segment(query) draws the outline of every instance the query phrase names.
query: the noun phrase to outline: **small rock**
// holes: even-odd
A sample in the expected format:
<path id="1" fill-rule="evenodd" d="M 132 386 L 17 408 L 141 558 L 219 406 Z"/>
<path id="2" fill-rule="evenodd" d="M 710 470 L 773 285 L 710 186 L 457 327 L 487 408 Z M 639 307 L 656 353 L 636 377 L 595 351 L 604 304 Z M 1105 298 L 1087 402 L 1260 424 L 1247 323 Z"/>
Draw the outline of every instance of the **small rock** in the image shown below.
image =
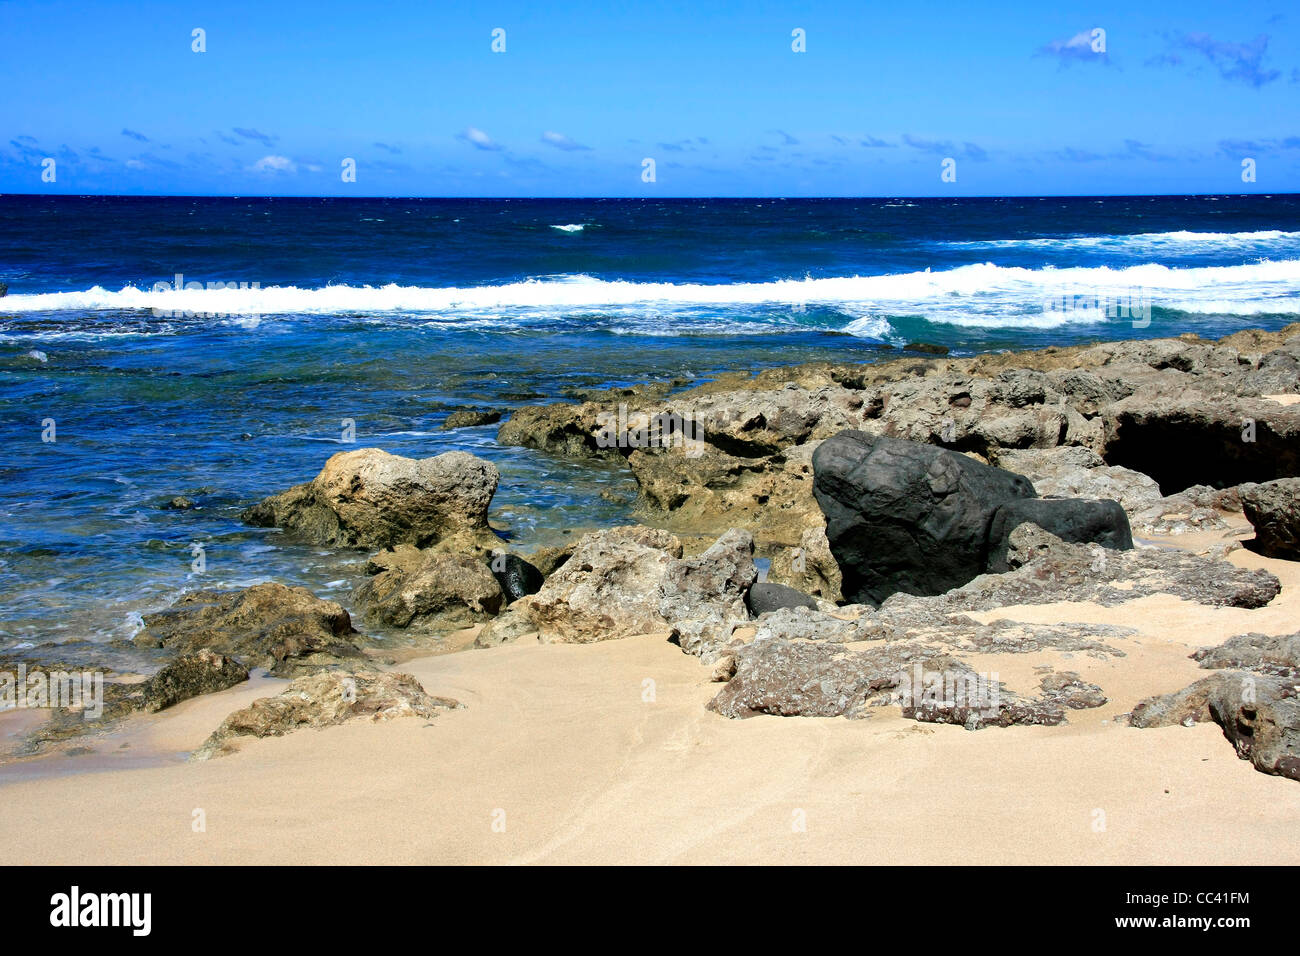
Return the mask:
<path id="1" fill-rule="evenodd" d="M 144 682 L 141 688 L 144 700 L 144 709 L 150 712 L 157 712 L 194 697 L 223 690 L 249 679 L 249 669 L 233 658 L 203 648 L 194 654 L 181 656 Z"/>
<path id="2" fill-rule="evenodd" d="M 241 736 L 265 737 L 281 736 L 303 728 L 320 728 L 338 725 L 355 718 L 377 722 L 410 715 L 432 720 L 440 709 L 454 709 L 463 706 L 454 700 L 429 696 L 413 676 L 404 673 L 323 672 L 295 679 L 279 696 L 259 699 L 248 707 L 230 714 L 190 759 L 204 760 L 230 752 L 229 740 Z"/>
<path id="3" fill-rule="evenodd" d="M 472 409 L 461 409 L 451 413 L 440 426 L 441 430 L 449 430 L 467 427 L 474 427 L 498 423 L 502 417 L 502 412 L 494 410 Z"/>
<path id="4" fill-rule="evenodd" d="M 814 598 L 791 587 L 782 584 L 766 582 L 756 582 L 749 590 L 746 597 L 746 603 L 751 614 L 755 616 L 785 608 L 802 607 L 817 610 L 817 602 Z"/>
<path id="5" fill-rule="evenodd" d="M 516 555 L 496 553 L 491 560 L 491 570 L 509 603 L 528 595 L 535 594 L 544 584 L 544 576 L 541 570 L 528 561 Z"/>

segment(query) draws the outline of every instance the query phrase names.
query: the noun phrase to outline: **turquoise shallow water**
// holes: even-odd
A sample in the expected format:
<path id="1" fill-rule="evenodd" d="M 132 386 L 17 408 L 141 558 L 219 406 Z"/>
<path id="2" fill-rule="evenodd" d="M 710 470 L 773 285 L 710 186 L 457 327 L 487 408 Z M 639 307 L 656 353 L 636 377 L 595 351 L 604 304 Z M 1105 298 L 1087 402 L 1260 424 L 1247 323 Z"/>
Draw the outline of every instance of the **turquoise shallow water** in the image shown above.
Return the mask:
<path id="1" fill-rule="evenodd" d="M 629 474 L 496 445 L 496 426 L 444 432 L 437 428 L 452 406 L 510 407 L 562 397 L 566 388 L 703 378 L 718 372 L 823 359 L 877 361 L 879 342 L 934 341 L 962 352 L 1187 332 L 1217 335 L 1248 326 L 1277 327 L 1300 317 L 1300 203 L 1293 197 L 966 200 L 585 202 L 181 199 L 149 200 L 0 197 L 0 278 L 10 289 L 0 303 L 0 432 L 7 453 L 0 465 L 0 644 L 129 635 L 140 612 L 169 603 L 182 588 L 240 585 L 274 577 L 342 600 L 359 579 L 362 555 L 298 546 L 237 521 L 239 509 L 267 494 L 312 477 L 333 451 L 373 444 L 412 457 L 461 448 L 493 460 L 503 472 L 493 523 L 525 550 L 585 527 L 626 519 L 634 487 Z M 179 493 L 198 501 L 196 511 L 169 511 L 160 505 Z M 343 420 L 355 422 L 356 446 L 342 443 Z M 195 543 L 204 549 L 205 573 L 191 571 Z M 47 419 L 55 421 L 57 442 L 41 441 Z"/>

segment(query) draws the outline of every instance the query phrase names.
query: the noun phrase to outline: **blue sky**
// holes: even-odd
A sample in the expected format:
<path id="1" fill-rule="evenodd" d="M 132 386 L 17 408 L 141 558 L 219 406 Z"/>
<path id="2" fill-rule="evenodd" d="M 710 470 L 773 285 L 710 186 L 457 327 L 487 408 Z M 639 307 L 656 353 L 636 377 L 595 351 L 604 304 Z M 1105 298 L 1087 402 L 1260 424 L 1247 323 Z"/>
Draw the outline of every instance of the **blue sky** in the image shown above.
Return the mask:
<path id="1" fill-rule="evenodd" d="M 133 194 L 487 196 L 707 196 L 1000 195 L 1300 191 L 1300 8 L 1291 3 L 1154 2 L 1096 3 L 991 2 L 587 3 L 487 2 L 135 3 L 0 0 L 0 192 Z M 1244 158 L 1256 160 L 1256 183 L 1241 181 Z M 806 31 L 806 53 L 792 51 L 794 29 Z M 956 182 L 941 180 L 944 159 L 955 160 Z M 356 183 L 341 179 L 346 158 L 356 161 Z M 192 51 L 194 29 L 205 30 L 206 52 Z M 505 53 L 491 50 L 496 28 L 505 30 Z M 55 182 L 42 182 L 44 160 L 54 159 Z M 646 158 L 655 161 L 655 182 L 642 181 Z M 1104 53 L 1094 51 L 1096 29 L 1104 30 Z"/>

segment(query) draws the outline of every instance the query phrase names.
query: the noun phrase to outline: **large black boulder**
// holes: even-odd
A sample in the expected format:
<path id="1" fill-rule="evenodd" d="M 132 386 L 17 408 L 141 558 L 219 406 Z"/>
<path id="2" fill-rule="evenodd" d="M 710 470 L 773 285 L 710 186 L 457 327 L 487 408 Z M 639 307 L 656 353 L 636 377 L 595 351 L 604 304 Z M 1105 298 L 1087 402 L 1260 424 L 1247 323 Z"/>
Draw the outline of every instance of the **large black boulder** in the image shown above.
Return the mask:
<path id="1" fill-rule="evenodd" d="M 989 532 L 986 571 L 1003 572 L 1011 570 L 1006 560 L 1010 533 L 1021 524 L 1034 523 L 1067 543 L 1093 543 L 1115 550 L 1128 550 L 1134 548 L 1128 516 L 1117 501 L 1105 499 L 1051 498 L 1035 498 L 1007 502 L 994 512 Z"/>
<path id="2" fill-rule="evenodd" d="M 544 583 L 544 576 L 540 570 L 524 559 L 509 553 L 493 555 L 490 566 L 493 575 L 501 587 L 509 602 L 513 602 L 525 596 L 537 593 Z"/>
<path id="3" fill-rule="evenodd" d="M 964 455 L 930 445 L 847 430 L 823 442 L 813 454 L 814 496 L 826 516 L 829 547 L 843 574 L 842 592 L 848 601 L 877 605 L 896 592 L 924 595 L 940 594 L 962 585 L 986 570 L 989 532 L 994 512 L 1010 502 L 1037 497 L 1032 484 L 1027 477 L 986 465 Z"/>

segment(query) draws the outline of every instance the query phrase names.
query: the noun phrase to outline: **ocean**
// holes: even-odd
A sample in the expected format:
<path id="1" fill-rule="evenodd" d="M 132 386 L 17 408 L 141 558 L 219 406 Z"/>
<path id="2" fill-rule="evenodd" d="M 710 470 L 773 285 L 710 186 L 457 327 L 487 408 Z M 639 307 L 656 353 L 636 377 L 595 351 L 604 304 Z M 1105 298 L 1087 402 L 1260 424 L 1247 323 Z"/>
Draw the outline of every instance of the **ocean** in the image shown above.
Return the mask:
<path id="1" fill-rule="evenodd" d="M 364 555 L 299 545 L 237 520 L 242 507 L 314 476 L 330 453 L 367 445 L 418 458 L 460 448 L 492 460 L 503 473 L 491 519 L 513 547 L 526 551 L 589 527 L 631 521 L 635 484 L 624 469 L 570 462 L 495 443 L 496 425 L 442 432 L 439 425 L 455 407 L 510 408 L 566 398 L 566 390 L 657 381 L 697 382 L 719 372 L 817 360 L 880 361 L 883 346 L 929 341 L 962 353 L 1187 333 L 1216 337 L 1244 327 L 1276 328 L 1300 319 L 1300 196 L 809 200 L 484 200 L 0 197 L 0 411 L 0 650 L 51 640 L 130 638 L 142 614 L 191 589 L 237 587 L 273 578 L 343 602 L 363 577 Z M 197 502 L 191 511 L 163 507 L 178 494 Z"/>

